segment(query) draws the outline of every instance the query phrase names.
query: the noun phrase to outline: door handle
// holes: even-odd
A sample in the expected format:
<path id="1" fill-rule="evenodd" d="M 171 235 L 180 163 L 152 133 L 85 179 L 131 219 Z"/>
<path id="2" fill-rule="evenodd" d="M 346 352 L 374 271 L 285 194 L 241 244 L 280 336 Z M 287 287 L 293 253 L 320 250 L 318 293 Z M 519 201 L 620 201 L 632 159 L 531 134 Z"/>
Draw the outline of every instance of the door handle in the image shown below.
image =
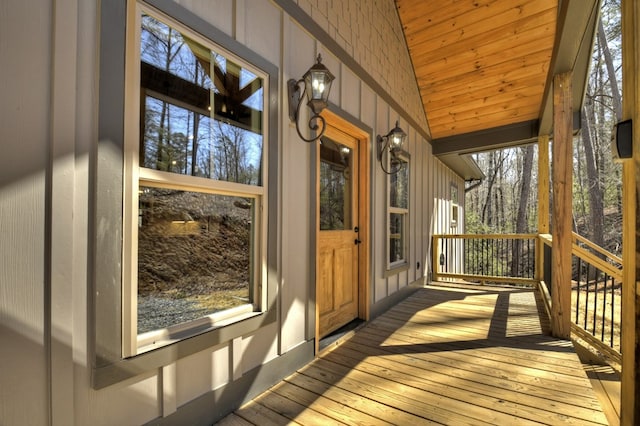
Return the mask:
<path id="1" fill-rule="evenodd" d="M 361 243 L 362 241 L 358 239 L 355 239 L 354 242 L 355 245 L 357 245 Z"/>

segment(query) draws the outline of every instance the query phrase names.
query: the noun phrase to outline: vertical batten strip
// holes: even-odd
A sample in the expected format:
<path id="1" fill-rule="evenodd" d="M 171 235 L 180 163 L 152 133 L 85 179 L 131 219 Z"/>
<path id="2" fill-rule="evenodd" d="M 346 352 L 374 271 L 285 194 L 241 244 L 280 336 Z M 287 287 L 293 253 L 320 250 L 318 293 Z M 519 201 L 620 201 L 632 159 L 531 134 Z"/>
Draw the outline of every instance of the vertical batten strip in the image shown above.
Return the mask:
<path id="1" fill-rule="evenodd" d="M 73 406 L 72 305 L 73 261 L 69 254 L 73 252 L 74 240 L 73 214 L 75 155 L 75 115 L 65 113 L 75 110 L 77 7 L 70 1 L 58 0 L 53 3 L 52 47 L 51 102 L 50 176 L 50 186 L 47 185 L 47 222 L 49 226 L 48 251 L 47 256 L 50 256 L 49 300 L 45 300 L 45 306 L 49 304 L 50 314 L 48 329 L 50 341 L 49 345 L 50 367 L 49 376 L 50 420 L 52 424 L 73 424 L 74 415 Z"/>
<path id="2" fill-rule="evenodd" d="M 549 176 L 549 135 L 543 135 L 538 138 L 538 234 L 548 234 L 550 230 L 549 221 L 549 206 L 550 202 L 549 195 L 549 187 L 550 183 Z"/>

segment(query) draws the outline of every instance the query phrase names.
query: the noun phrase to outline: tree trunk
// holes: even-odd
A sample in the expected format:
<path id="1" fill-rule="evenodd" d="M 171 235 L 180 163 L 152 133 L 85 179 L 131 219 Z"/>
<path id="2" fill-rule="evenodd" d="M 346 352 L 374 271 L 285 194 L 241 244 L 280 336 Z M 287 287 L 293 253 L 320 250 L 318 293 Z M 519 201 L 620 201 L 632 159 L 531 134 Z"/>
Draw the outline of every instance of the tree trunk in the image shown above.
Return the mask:
<path id="1" fill-rule="evenodd" d="M 615 70 L 614 62 L 608 44 L 602 20 L 600 18 L 598 26 L 598 40 L 607 71 L 611 90 L 612 104 L 617 122 L 622 121 L 622 102 L 621 95 Z M 616 188 L 618 214 L 622 216 L 622 198 L 621 187 L 619 184 Z M 620 169 L 616 167 L 615 173 L 618 182 L 621 182 L 621 176 Z"/>
<path id="2" fill-rule="evenodd" d="M 622 102 L 615 71 L 615 68 L 610 50 L 609 49 L 603 24 L 601 19 L 599 19 L 597 37 L 598 35 L 598 40 L 607 71 L 611 88 L 612 98 L 612 102 L 617 121 L 621 121 L 622 117 Z"/>
<path id="3" fill-rule="evenodd" d="M 193 114 L 194 117 L 192 133 L 192 137 L 191 168 L 190 173 L 193 177 L 197 175 L 198 146 L 198 141 L 200 116 L 197 112 Z"/>
<path id="4" fill-rule="evenodd" d="M 534 153 L 534 146 L 529 144 L 524 150 L 524 158 L 521 184 L 516 221 L 516 226 L 515 233 L 522 234 L 528 232 L 527 220 L 526 216 L 531 187 L 531 181 Z M 522 240 L 515 239 L 512 250 L 512 261 L 511 270 L 512 276 L 517 277 L 522 273 L 520 259 L 522 259 Z"/>
<path id="5" fill-rule="evenodd" d="M 582 140 L 585 151 L 585 160 L 588 180 L 590 211 L 590 237 L 593 242 L 601 247 L 604 246 L 604 220 L 603 191 L 601 186 L 599 172 L 596 163 L 591 136 L 591 127 L 588 118 L 586 106 L 581 109 L 582 121 L 582 130 L 581 128 Z"/>
<path id="6" fill-rule="evenodd" d="M 501 151 L 500 151 L 490 153 L 490 165 L 489 174 L 490 176 L 487 182 L 487 192 L 484 206 L 483 204 L 481 222 L 489 226 L 493 225 L 495 222 L 493 204 L 493 188 L 499 173 L 504 163 L 505 157 Z M 499 157 L 496 159 L 496 154 Z"/>
<path id="7" fill-rule="evenodd" d="M 487 186 L 485 200 L 482 210 L 481 221 L 483 224 L 491 226 L 492 215 L 492 195 L 493 187 L 497 174 L 497 168 L 495 165 L 495 152 L 491 152 L 489 155 L 489 178 L 487 181 Z"/>

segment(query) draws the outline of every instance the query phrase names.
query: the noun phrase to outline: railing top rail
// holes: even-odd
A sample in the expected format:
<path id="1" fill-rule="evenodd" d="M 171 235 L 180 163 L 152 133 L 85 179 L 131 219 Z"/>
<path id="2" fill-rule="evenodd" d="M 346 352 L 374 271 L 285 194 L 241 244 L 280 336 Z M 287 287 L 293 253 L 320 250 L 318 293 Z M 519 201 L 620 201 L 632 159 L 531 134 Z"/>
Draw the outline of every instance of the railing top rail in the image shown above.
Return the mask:
<path id="1" fill-rule="evenodd" d="M 516 284 L 528 284 L 535 285 L 539 282 L 532 278 L 528 278 L 505 276 L 490 275 L 472 274 L 461 273 L 443 272 L 439 272 L 438 275 L 441 278 L 449 278 L 465 280 L 468 282 L 478 281 L 491 282 L 498 282 Z"/>
<path id="2" fill-rule="evenodd" d="M 550 234 L 539 234 L 539 239 L 545 244 L 549 246 L 552 246 L 552 235 Z"/>
<path id="3" fill-rule="evenodd" d="M 574 232 L 573 233 L 573 239 L 582 243 L 611 260 L 617 263 L 622 264 L 623 262 L 621 258 L 616 255 L 609 252 L 605 249 L 592 242 L 586 238 Z"/>
<path id="4" fill-rule="evenodd" d="M 438 238 L 446 238 L 451 239 L 455 238 L 464 239 L 534 239 L 539 236 L 536 234 L 520 234 L 511 233 L 507 234 L 434 234 L 433 237 Z"/>
<path id="5" fill-rule="evenodd" d="M 623 277 L 622 268 L 623 267 L 614 265 L 598 257 L 594 254 L 585 249 L 578 246 L 574 245 L 572 250 L 572 254 L 580 258 L 584 261 L 596 267 L 602 271 L 614 277 L 617 281 L 622 281 Z"/>
<path id="6" fill-rule="evenodd" d="M 574 244 L 578 242 L 582 243 L 587 246 L 591 249 L 599 253 L 608 259 L 612 261 L 621 265 L 623 264 L 622 258 L 612 253 L 601 247 L 584 237 L 572 231 L 572 236 Z M 552 245 L 552 238 L 551 234 L 540 234 L 539 237 L 544 243 L 548 245 Z"/>

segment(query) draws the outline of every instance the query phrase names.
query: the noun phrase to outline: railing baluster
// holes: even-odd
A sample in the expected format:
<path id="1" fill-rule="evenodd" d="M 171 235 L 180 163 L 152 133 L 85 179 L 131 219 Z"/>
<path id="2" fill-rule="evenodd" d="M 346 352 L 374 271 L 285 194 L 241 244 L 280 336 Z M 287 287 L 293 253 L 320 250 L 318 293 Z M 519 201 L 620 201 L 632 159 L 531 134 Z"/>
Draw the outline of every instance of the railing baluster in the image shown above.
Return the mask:
<path id="1" fill-rule="evenodd" d="M 490 267 L 489 274 L 493 276 L 495 275 L 495 268 L 496 250 L 496 246 L 495 248 L 496 243 L 495 239 L 489 239 L 488 242 L 489 243 L 491 247 L 490 252 L 492 254 L 489 259 Z"/>
<path id="2" fill-rule="evenodd" d="M 486 272 L 485 267 L 486 246 L 485 248 L 486 241 L 483 239 L 480 240 L 481 253 L 480 274 L 484 276 Z"/>
<path id="3" fill-rule="evenodd" d="M 593 323 L 593 330 L 592 334 L 595 336 L 596 335 L 597 317 L 596 312 L 597 314 L 597 306 L 598 290 L 597 285 L 598 287 L 598 270 L 595 266 L 594 269 L 594 298 L 592 315 L 593 317 L 592 321 Z"/>
<path id="4" fill-rule="evenodd" d="M 502 257 L 503 255 L 503 240 L 497 239 L 493 239 L 494 243 L 497 247 L 496 248 L 496 252 L 494 256 L 494 262 L 495 268 L 494 275 L 496 276 L 500 276 L 501 274 L 502 265 L 503 261 Z"/>
<path id="5" fill-rule="evenodd" d="M 471 266 L 470 273 L 475 274 L 477 270 L 477 251 L 476 240 L 467 241 L 472 248 L 469 253 Z"/>
<path id="6" fill-rule="evenodd" d="M 445 272 L 448 272 L 449 254 L 450 256 L 449 249 L 449 240 L 447 237 L 445 240 L 445 261 L 443 267 Z"/>
<path id="7" fill-rule="evenodd" d="M 493 239 L 494 249 L 494 255 L 493 260 L 494 260 L 493 264 L 494 268 L 492 275 L 496 276 L 500 275 L 499 267 L 500 259 L 500 250 L 499 246 L 500 244 L 500 240 Z"/>
<path id="8" fill-rule="evenodd" d="M 484 253 L 483 240 L 477 240 L 476 243 L 476 247 L 477 247 L 479 251 L 479 255 L 477 257 L 477 263 L 476 270 L 479 275 L 483 275 L 484 270 L 483 265 L 484 259 L 483 261 Z"/>
<path id="9" fill-rule="evenodd" d="M 476 239 L 477 240 L 474 240 L 475 255 L 475 260 L 474 273 L 480 275 L 481 275 L 482 271 L 482 250 L 481 241 Z"/>
<path id="10" fill-rule="evenodd" d="M 499 240 L 502 247 L 499 257 L 502 261 L 500 265 L 502 271 L 498 271 L 500 276 L 506 276 L 506 271 L 509 266 L 509 257 L 512 253 L 509 247 L 510 240 Z M 506 244 L 506 252 L 504 247 Z"/>
<path id="11" fill-rule="evenodd" d="M 586 283 L 585 302 L 585 307 L 588 308 L 589 295 L 588 286 L 589 264 L 588 266 L 587 264 L 586 277 Z M 588 321 L 587 317 L 587 313 L 588 309 L 585 309 L 584 322 L 584 329 L 587 330 L 587 321 Z"/>
<path id="12" fill-rule="evenodd" d="M 535 273 L 534 273 L 536 266 L 535 259 L 537 255 L 535 241 L 531 240 L 528 240 L 528 262 L 529 278 L 533 278 L 535 277 Z M 533 246 L 532 245 L 533 242 Z"/>
<path id="13" fill-rule="evenodd" d="M 528 278 L 530 278 L 529 274 L 530 268 L 529 260 L 530 246 L 530 241 L 528 238 L 527 240 L 523 242 L 523 247 L 522 260 L 521 265 L 523 269 L 522 274 L 526 276 Z M 525 255 L 525 250 L 526 248 L 526 253 Z M 525 243 L 526 243 L 526 247 L 525 248 Z"/>
<path id="14" fill-rule="evenodd" d="M 503 260 L 502 257 L 503 253 L 502 249 L 503 241 L 499 239 L 494 239 L 494 244 L 496 247 L 496 251 L 494 255 L 494 276 L 500 276 L 501 274 L 501 268 Z"/>
<path id="15" fill-rule="evenodd" d="M 608 276 L 606 273 L 604 277 L 603 300 L 602 305 L 601 333 L 601 341 L 603 341 L 604 343 L 605 329 L 606 308 L 607 292 L 607 286 Z"/>
<path id="16" fill-rule="evenodd" d="M 513 251 L 513 240 L 502 240 L 503 250 L 501 254 L 501 258 L 503 259 L 502 265 L 502 269 L 500 275 L 503 276 L 508 276 L 509 266 L 513 261 L 513 259 L 509 259 L 513 257 L 512 249 Z M 506 246 L 506 250 L 505 252 L 504 246 Z M 508 261 L 511 260 L 511 262 Z"/>
<path id="17" fill-rule="evenodd" d="M 528 238 L 527 243 L 527 267 L 528 273 L 527 277 L 533 279 L 534 275 L 533 271 L 535 270 L 535 261 L 534 261 L 536 253 L 535 252 L 535 244 L 534 242 L 533 257 L 531 254 L 532 240 Z"/>
<path id="18" fill-rule="evenodd" d="M 576 306 L 575 311 L 576 309 L 575 318 L 575 324 L 579 324 L 580 299 L 581 281 L 581 276 L 582 272 L 581 270 L 582 266 L 580 257 L 577 260 L 577 278 L 576 301 Z"/>
<path id="19" fill-rule="evenodd" d="M 493 272 L 493 256 L 488 255 L 487 260 L 487 274 L 492 276 Z M 493 243 L 492 241 L 487 239 L 488 254 L 493 252 L 491 251 L 495 250 L 491 247 L 493 247 Z"/>
<path id="20" fill-rule="evenodd" d="M 507 255 L 504 249 L 505 243 L 509 243 L 502 239 L 496 239 L 496 245 L 498 246 L 497 251 L 495 258 L 496 262 L 496 276 L 503 276 L 503 272 L 504 265 L 506 261 L 505 258 Z"/>
<path id="21" fill-rule="evenodd" d="M 488 255 L 489 249 L 489 243 L 487 239 L 483 239 L 483 259 L 482 266 L 483 270 L 482 271 L 483 275 L 489 275 L 490 270 L 489 267 L 488 261 L 489 257 Z"/>
<path id="22" fill-rule="evenodd" d="M 491 241 L 493 256 L 491 259 L 491 275 L 494 275 L 495 277 L 495 270 L 496 250 L 496 241 L 497 240 L 493 239 Z"/>
<path id="23" fill-rule="evenodd" d="M 462 268 L 463 272 L 464 273 L 468 273 L 468 266 L 469 254 L 467 244 L 466 245 L 464 240 L 463 242 L 463 259 L 464 263 Z"/>
<path id="24" fill-rule="evenodd" d="M 489 257 L 488 255 L 489 247 L 489 243 L 487 239 L 483 239 L 483 247 L 484 245 L 483 254 L 483 265 L 482 263 L 483 271 L 483 275 L 489 275 L 490 271 L 488 261 Z"/>
<path id="25" fill-rule="evenodd" d="M 611 347 L 615 347 L 614 337 L 615 321 L 615 278 L 611 276 L 611 319 L 610 344 Z"/>
<path id="26" fill-rule="evenodd" d="M 577 324 L 579 324 L 580 320 L 578 313 L 580 310 L 580 266 L 581 268 L 580 262 L 580 258 L 578 258 L 578 266 L 576 279 L 577 285 L 578 283 L 576 290 L 576 319 L 573 321 Z"/>
<path id="27" fill-rule="evenodd" d="M 532 278 L 530 274 L 531 269 L 530 258 L 531 244 L 531 240 L 529 239 L 528 238 L 526 242 L 527 246 L 527 251 L 525 263 L 526 265 L 526 274 L 527 278 Z"/>

